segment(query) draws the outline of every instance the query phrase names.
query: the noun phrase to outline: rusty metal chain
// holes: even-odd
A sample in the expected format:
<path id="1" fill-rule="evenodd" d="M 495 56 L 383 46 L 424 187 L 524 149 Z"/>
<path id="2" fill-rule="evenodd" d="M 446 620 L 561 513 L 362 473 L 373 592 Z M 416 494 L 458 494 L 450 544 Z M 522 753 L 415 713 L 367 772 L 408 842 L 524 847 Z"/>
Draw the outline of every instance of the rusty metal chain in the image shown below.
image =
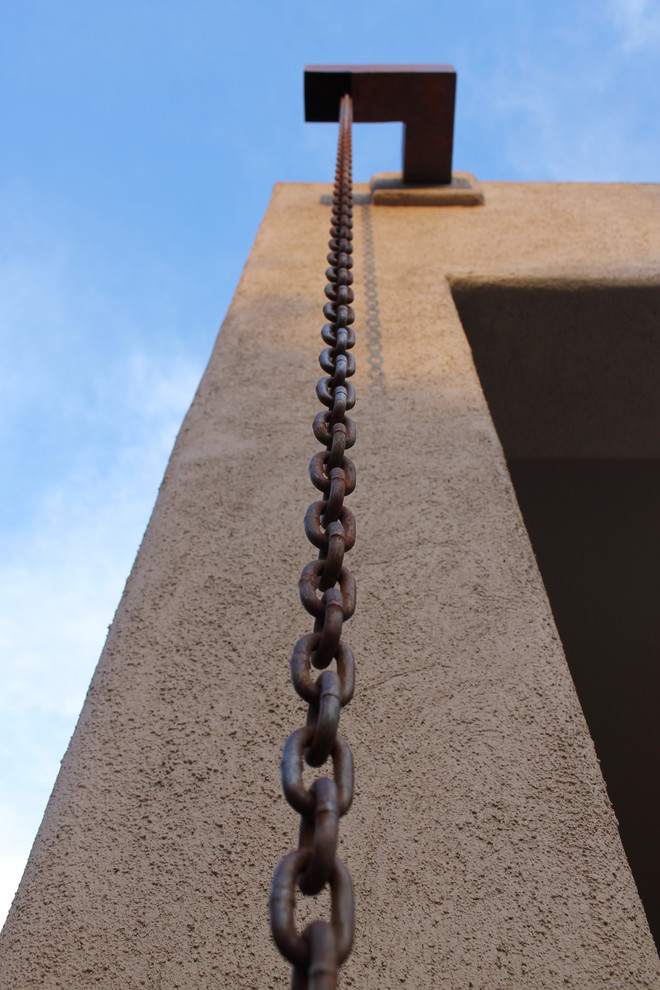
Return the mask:
<path id="1" fill-rule="evenodd" d="M 290 805 L 300 814 L 299 848 L 281 859 L 273 879 L 269 905 L 272 935 L 281 953 L 293 965 L 292 990 L 335 990 L 338 970 L 351 951 L 354 925 L 353 890 L 349 872 L 336 855 L 339 819 L 349 810 L 353 797 L 353 759 L 349 745 L 337 731 L 341 709 L 352 699 L 354 684 L 354 658 L 351 650 L 341 639 L 344 622 L 352 617 L 355 607 L 355 580 L 344 564 L 344 555 L 355 543 L 355 519 L 343 501 L 355 488 L 355 468 L 344 452 L 355 444 L 355 424 L 345 413 L 355 405 L 355 391 L 348 379 L 355 373 L 353 320 L 351 135 L 352 103 L 349 95 L 342 97 L 328 261 L 323 341 L 326 345 L 318 360 L 327 376 L 318 381 L 315 393 L 326 408 L 315 417 L 312 431 L 325 450 L 313 455 L 309 468 L 310 478 L 323 497 L 309 506 L 303 523 L 308 540 L 319 550 L 319 557 L 304 568 L 298 585 L 302 604 L 314 618 L 314 631 L 298 640 L 293 649 L 290 666 L 292 685 L 308 706 L 307 725 L 293 732 L 284 745 L 280 767 L 283 792 Z M 328 884 L 331 892 L 331 921 L 313 921 L 300 935 L 294 926 L 295 887 L 308 897 L 317 894 Z M 317 778 L 308 790 L 303 783 L 303 762 L 319 768 L 331 758 L 334 775 Z M 324 671 L 314 680 L 312 668 Z"/>

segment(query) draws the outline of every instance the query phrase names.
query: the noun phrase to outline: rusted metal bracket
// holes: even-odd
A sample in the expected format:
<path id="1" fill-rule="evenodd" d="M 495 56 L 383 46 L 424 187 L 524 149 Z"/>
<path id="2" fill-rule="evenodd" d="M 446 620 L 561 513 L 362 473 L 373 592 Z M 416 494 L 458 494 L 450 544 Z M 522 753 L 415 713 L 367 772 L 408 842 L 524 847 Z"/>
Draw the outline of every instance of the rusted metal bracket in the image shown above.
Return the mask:
<path id="1" fill-rule="evenodd" d="M 434 185 L 451 183 L 456 73 L 451 65 L 369 65 L 343 66 L 306 66 L 304 72 L 305 100 L 305 120 L 309 122 L 338 122 L 341 97 L 346 93 L 352 96 L 354 122 L 385 122 L 402 121 L 404 125 L 403 148 L 403 184 L 408 185 Z"/>

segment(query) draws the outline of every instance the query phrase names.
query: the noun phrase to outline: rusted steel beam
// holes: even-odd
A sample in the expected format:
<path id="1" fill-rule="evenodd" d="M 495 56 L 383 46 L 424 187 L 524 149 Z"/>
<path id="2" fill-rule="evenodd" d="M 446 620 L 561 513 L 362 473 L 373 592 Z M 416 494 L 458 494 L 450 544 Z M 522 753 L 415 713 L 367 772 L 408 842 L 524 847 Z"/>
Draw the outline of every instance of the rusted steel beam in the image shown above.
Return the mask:
<path id="1" fill-rule="evenodd" d="M 403 146 L 403 183 L 408 184 L 446 184 L 451 182 L 456 75 L 451 65 L 339 65 L 335 66 L 306 66 L 304 72 L 305 98 L 305 120 L 309 122 L 336 122 L 339 118 L 340 99 L 346 92 L 353 98 L 354 122 L 385 122 L 402 121 L 404 125 Z"/>

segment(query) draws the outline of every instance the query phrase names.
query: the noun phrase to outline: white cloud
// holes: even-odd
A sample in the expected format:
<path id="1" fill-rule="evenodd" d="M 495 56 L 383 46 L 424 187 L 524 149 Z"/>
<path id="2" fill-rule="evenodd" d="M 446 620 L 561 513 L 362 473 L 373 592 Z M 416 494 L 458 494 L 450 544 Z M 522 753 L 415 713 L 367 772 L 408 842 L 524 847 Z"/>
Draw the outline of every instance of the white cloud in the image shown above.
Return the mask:
<path id="1" fill-rule="evenodd" d="M 586 181 L 655 181 L 660 167 L 660 145 L 657 139 L 656 61 L 640 48 L 660 41 L 660 0 L 611 0 L 609 6 L 599 7 L 588 1 L 572 6 L 570 21 L 563 7 L 553 18 L 553 30 L 540 34 L 527 24 L 515 24 L 506 51 L 498 50 L 492 63 L 484 65 L 467 53 L 463 75 L 464 100 L 459 125 L 464 135 L 470 129 L 488 136 L 494 148 L 493 160 L 507 177 L 525 180 Z M 638 46 L 641 52 L 633 58 L 628 57 L 625 47 Z M 614 16 L 617 20 L 617 32 L 612 30 Z"/>
<path id="2" fill-rule="evenodd" d="M 616 27 L 621 33 L 620 41 L 623 51 L 627 54 L 633 54 L 645 49 L 652 49 L 660 47 L 660 3 L 656 0 L 610 0 L 609 7 L 610 13 Z"/>
<path id="3" fill-rule="evenodd" d="M 3 448 L 6 511 L 0 519 L 0 740 L 0 821 L 3 843 L 0 853 L 0 922 L 11 901 L 130 568 L 152 508 L 173 441 L 203 370 L 198 356 L 191 357 L 181 343 L 183 332 L 164 328 L 168 315 L 156 306 L 145 319 L 157 332 L 124 315 L 133 303 L 101 291 L 103 274 L 72 260 L 75 252 L 29 221 L 15 217 L 17 233 L 0 266 L 3 365 L 11 386 L 2 392 Z"/>
<path id="4" fill-rule="evenodd" d="M 16 889 L 19 883 L 32 842 L 32 838 L 27 836 L 24 830 L 24 823 L 9 809 L 0 806 L 0 834 L 2 834 L 2 845 L 0 849 L 0 875 L 2 879 L 0 886 L 0 925 L 2 924 L 11 904 Z"/>
<path id="5" fill-rule="evenodd" d="M 75 721 L 150 513 L 174 437 L 198 381 L 200 369 L 183 360 L 171 360 L 159 369 L 145 353 L 132 353 L 124 369 L 116 368 L 101 390 L 111 387 L 113 378 L 124 379 L 124 395 L 114 413 L 134 423 L 132 441 L 105 453 L 107 460 L 100 464 L 90 452 L 82 452 L 73 473 L 45 489 L 28 527 L 12 535 L 10 549 L 0 563 L 0 598 L 4 603 L 0 622 L 0 749 L 4 766 L 0 790 L 0 820 L 8 826 L 3 831 L 3 858 L 0 864 L 0 918 L 9 905 Z"/>

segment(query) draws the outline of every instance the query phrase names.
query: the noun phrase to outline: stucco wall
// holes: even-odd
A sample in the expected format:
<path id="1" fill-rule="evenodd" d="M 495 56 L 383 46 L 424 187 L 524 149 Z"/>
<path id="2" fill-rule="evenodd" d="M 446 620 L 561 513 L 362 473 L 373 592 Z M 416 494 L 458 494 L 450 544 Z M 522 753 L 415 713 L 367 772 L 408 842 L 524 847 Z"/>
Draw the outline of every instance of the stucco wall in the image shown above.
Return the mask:
<path id="1" fill-rule="evenodd" d="M 484 208 L 356 208 L 357 307 L 357 446 L 358 487 L 351 499 L 359 534 L 350 562 L 358 583 L 358 608 L 345 636 L 357 655 L 357 691 L 341 722 L 356 760 L 357 801 L 341 827 L 341 854 L 356 881 L 357 939 L 341 985 L 368 988 L 581 988 L 660 986 L 659 966 L 501 452 L 451 295 L 449 279 L 658 282 L 660 189 L 648 186 L 513 185 L 486 183 Z M 289 970 L 269 941 L 266 902 L 274 865 L 295 843 L 298 821 L 279 794 L 278 763 L 282 742 L 305 718 L 287 679 L 293 640 L 310 628 L 295 591 L 299 571 L 312 556 L 301 529 L 304 509 L 315 498 L 305 470 L 317 446 L 312 435 L 328 220 L 327 185 L 278 185 L 206 372 L 179 436 L 151 519 L 1 940 L 0 986 L 15 988 L 286 987 Z M 365 221 L 371 225 L 379 320 L 365 312 Z"/>

